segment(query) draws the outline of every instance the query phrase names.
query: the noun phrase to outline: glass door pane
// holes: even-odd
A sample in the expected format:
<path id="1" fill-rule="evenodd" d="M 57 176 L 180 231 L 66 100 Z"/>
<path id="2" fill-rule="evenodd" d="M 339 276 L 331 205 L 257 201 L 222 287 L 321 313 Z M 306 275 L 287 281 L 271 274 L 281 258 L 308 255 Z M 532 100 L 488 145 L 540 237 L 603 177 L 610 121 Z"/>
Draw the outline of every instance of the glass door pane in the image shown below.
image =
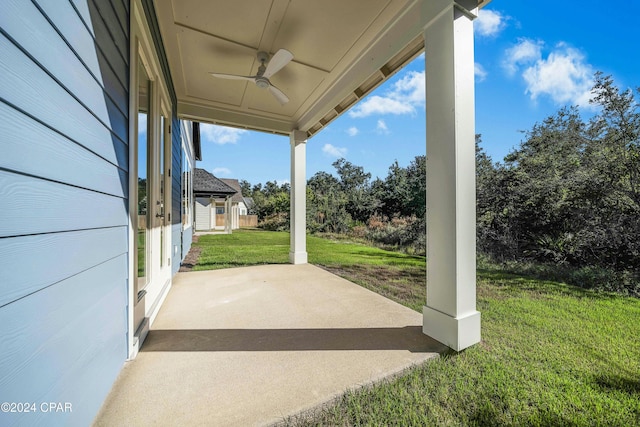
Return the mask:
<path id="1" fill-rule="evenodd" d="M 164 115 L 162 115 L 161 120 L 159 152 L 159 166 L 158 170 L 159 178 L 158 182 L 159 184 L 159 197 L 157 203 L 158 210 L 157 215 L 160 224 L 160 267 L 164 266 L 166 238 L 165 237 L 165 208 L 166 204 L 165 197 L 165 149 L 166 151 L 165 142 L 166 142 L 165 133 L 167 129 L 167 121 Z"/>
<path id="2" fill-rule="evenodd" d="M 135 243 L 137 259 L 137 291 L 142 290 L 149 282 L 149 270 L 148 259 L 151 222 L 149 216 L 149 197 L 150 193 L 149 166 L 150 140 L 151 136 L 150 127 L 151 122 L 149 118 L 151 101 L 151 81 L 140 59 L 138 65 L 138 85 L 137 140 L 137 170 L 138 176 L 137 195 L 137 238 Z"/>

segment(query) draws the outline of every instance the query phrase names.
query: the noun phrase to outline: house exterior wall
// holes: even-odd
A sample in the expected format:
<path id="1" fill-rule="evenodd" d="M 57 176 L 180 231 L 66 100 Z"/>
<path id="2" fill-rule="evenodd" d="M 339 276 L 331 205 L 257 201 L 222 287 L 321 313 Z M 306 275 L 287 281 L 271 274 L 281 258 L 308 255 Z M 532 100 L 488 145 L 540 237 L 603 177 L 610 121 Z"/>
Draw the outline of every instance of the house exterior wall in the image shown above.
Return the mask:
<path id="1" fill-rule="evenodd" d="M 0 21 L 0 153 L 0 276 L 0 387 L 5 402 L 61 402 L 70 404 L 72 410 L 53 414 L 38 410 L 33 413 L 0 413 L 0 425 L 89 425 L 127 358 L 128 205 L 129 59 L 129 2 L 119 0 L 101 1 L 99 11 L 93 1 L 59 2 L 50 0 L 4 1 Z"/>
<path id="2" fill-rule="evenodd" d="M 243 215 L 243 216 L 248 214 L 248 209 L 244 202 L 239 202 L 238 205 L 239 215 Z"/>
<path id="3" fill-rule="evenodd" d="M 172 159 L 171 166 L 171 186 L 172 190 L 171 197 L 172 201 L 171 206 L 171 227 L 172 231 L 171 258 L 172 276 L 178 272 L 182 258 L 181 248 L 182 238 L 182 225 L 181 216 L 182 194 L 182 170 L 182 145 L 181 134 L 182 128 L 177 117 L 177 111 L 174 103 L 172 111 L 172 121 L 171 130 L 172 146 L 171 155 Z"/>
<path id="4" fill-rule="evenodd" d="M 181 123 L 181 137 L 182 141 L 181 158 L 181 166 L 180 175 L 183 179 L 181 180 L 183 188 L 181 188 L 182 194 L 186 196 L 181 202 L 181 212 L 182 216 L 181 221 L 182 225 L 181 230 L 181 262 L 186 257 L 192 245 L 194 229 L 194 218 L 193 179 L 193 172 L 195 168 L 195 152 L 193 140 L 193 126 L 192 122 L 182 120 Z"/>
<path id="5" fill-rule="evenodd" d="M 215 213 L 215 203 L 212 203 L 211 199 L 207 198 L 197 197 L 195 205 L 195 227 L 196 231 L 207 231 L 213 229 L 215 224 L 215 216 L 212 217 L 212 208 Z"/>
<path id="6" fill-rule="evenodd" d="M 172 276 L 176 274 L 179 270 L 181 261 L 183 259 L 181 250 L 182 234 L 182 224 L 172 224 L 171 229 L 172 248 L 171 259 L 171 264 Z"/>
<path id="7" fill-rule="evenodd" d="M 181 261 L 184 260 L 188 253 L 191 247 L 193 240 L 193 227 L 190 227 L 189 229 L 183 230 L 181 235 L 182 241 L 182 254 Z"/>

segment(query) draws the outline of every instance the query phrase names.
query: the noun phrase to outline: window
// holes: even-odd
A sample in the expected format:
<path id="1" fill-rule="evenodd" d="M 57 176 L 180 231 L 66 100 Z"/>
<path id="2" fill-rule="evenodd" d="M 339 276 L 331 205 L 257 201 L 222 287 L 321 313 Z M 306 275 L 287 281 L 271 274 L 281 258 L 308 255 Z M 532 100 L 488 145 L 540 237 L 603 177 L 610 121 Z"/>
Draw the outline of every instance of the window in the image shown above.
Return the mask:
<path id="1" fill-rule="evenodd" d="M 225 208 L 223 207 L 217 207 L 216 210 L 216 214 L 219 215 L 223 215 L 225 212 Z"/>

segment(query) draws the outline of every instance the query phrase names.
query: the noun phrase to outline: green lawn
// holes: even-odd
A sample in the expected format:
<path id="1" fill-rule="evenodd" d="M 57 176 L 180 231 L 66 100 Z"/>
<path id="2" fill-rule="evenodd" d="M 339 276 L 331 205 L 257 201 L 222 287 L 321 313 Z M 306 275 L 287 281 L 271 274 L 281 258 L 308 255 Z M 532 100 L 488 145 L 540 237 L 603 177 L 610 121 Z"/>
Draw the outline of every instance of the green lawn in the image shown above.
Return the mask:
<path id="1" fill-rule="evenodd" d="M 482 313 L 482 342 L 458 354 L 450 353 L 411 370 L 393 380 L 348 393 L 331 406 L 302 418 L 285 420 L 287 425 L 398 425 L 583 426 L 640 426 L 640 299 L 582 290 L 559 283 L 504 273 L 498 269 L 478 270 L 478 308 Z M 310 261 L 419 311 L 425 300 L 425 262 L 421 259 L 348 242 L 309 237 L 308 248 Z M 198 244 L 203 250 L 197 269 L 207 269 L 261 263 L 287 263 L 289 234 L 257 231 L 239 231 L 232 235 L 202 236 Z"/>
<path id="2" fill-rule="evenodd" d="M 247 229 L 245 230 L 236 230 L 231 234 L 209 235 L 200 236 L 197 245 L 203 248 L 202 252 L 195 270 L 207 270 L 249 265 L 266 264 L 279 264 L 288 263 L 289 246 L 290 242 L 288 233 Z M 332 240 L 311 236 L 307 236 L 307 248 L 309 256 L 309 262 L 316 264 L 340 266 L 363 265 L 376 265 L 408 267 L 424 267 L 424 259 L 354 243 L 348 240 Z"/>
<path id="3" fill-rule="evenodd" d="M 201 247 L 202 251 L 194 270 L 208 270 L 262 264 L 281 264 L 288 263 L 289 233 L 246 230 L 235 230 L 233 234 L 205 235 L 199 237 L 195 246 Z"/>

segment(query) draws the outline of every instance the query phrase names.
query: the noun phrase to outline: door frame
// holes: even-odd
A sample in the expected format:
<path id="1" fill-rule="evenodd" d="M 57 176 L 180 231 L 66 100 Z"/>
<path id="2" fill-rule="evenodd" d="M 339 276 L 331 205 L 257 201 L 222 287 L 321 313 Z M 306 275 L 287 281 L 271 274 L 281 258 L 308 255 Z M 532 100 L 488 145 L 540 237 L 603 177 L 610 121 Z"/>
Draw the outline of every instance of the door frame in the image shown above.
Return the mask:
<path id="1" fill-rule="evenodd" d="M 171 131 L 180 131 L 171 129 L 173 108 L 167 87 L 157 54 L 157 50 L 147 22 L 141 0 L 132 0 L 130 16 L 129 107 L 129 241 L 128 302 L 127 313 L 128 329 L 127 336 L 128 359 L 135 358 L 167 294 L 171 284 L 171 188 L 172 140 Z M 152 224 L 147 243 L 148 283 L 144 288 L 145 292 L 140 298 L 137 291 L 137 254 L 138 208 L 137 203 L 138 181 L 138 99 L 137 76 L 139 64 L 144 66 L 151 82 L 150 112 L 147 117 L 148 123 L 148 138 L 151 138 L 151 149 L 147 149 L 147 167 L 148 187 L 147 198 L 148 220 Z M 157 203 L 160 193 L 160 154 L 164 155 L 164 166 L 162 173 L 164 184 L 164 195 L 162 205 L 164 216 L 155 216 L 162 214 L 160 207 Z M 162 128 L 162 115 L 166 119 Z M 164 145 L 160 147 L 160 141 L 164 141 Z"/>

